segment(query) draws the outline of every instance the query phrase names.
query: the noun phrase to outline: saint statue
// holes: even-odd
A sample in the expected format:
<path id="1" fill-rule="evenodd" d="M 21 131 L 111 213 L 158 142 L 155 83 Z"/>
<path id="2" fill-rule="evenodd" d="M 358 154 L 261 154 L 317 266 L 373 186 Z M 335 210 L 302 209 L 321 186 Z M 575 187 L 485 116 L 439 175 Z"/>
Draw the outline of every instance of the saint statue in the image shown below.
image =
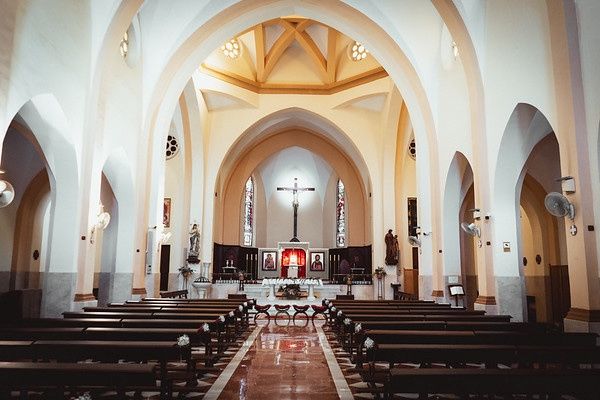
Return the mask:
<path id="1" fill-rule="evenodd" d="M 394 235 L 393 249 L 394 259 L 395 260 L 394 264 L 398 264 L 399 262 L 399 255 L 400 257 L 399 248 L 398 236 L 396 235 Z"/>
<path id="2" fill-rule="evenodd" d="M 394 234 L 393 236 L 392 229 L 389 229 L 387 234 L 385 236 L 386 252 L 385 261 L 386 265 L 396 265 L 397 263 L 397 257 L 395 257 Z"/>
<path id="3" fill-rule="evenodd" d="M 198 227 L 198 225 L 194 223 L 189 233 L 189 237 L 190 245 L 188 255 L 188 260 L 198 260 L 200 245 L 200 233 Z"/>

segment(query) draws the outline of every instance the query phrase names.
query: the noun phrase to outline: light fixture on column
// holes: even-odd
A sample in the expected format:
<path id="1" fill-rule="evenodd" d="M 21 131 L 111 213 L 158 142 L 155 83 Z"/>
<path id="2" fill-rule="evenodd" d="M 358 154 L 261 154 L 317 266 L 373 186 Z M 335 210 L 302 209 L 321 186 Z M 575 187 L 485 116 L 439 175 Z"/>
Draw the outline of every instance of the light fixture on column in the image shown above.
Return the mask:
<path id="1" fill-rule="evenodd" d="M 567 176 L 556 179 L 556 181 L 561 183 L 561 187 L 563 192 L 567 194 L 572 194 L 576 192 L 575 181 L 575 179 L 571 176 Z"/>
<path id="2" fill-rule="evenodd" d="M 467 210 L 467 212 L 472 212 L 473 214 L 473 218 L 476 222 L 477 221 L 481 219 L 481 210 L 478 208 L 475 208 Z"/>
<path id="3" fill-rule="evenodd" d="M 421 247 L 421 243 L 422 243 L 419 237 L 420 235 L 427 236 L 431 235 L 432 231 L 424 231 L 420 226 L 416 226 L 415 231 L 416 235 L 408 236 L 408 240 L 409 244 L 413 247 Z"/>
<path id="4" fill-rule="evenodd" d="M 451 44 L 452 52 L 455 60 L 458 59 L 460 52 L 459 53 L 459 48 L 456 42 L 454 40 Z"/>
<path id="5" fill-rule="evenodd" d="M 14 187 L 8 181 L 4 180 L 0 180 L 0 208 L 6 207 L 13 202 L 15 195 Z M 4 173 L 4 171 L 0 170 L 0 173 Z"/>
<path id="6" fill-rule="evenodd" d="M 95 235 L 97 230 L 103 230 L 107 227 L 110 222 L 110 214 L 104 210 L 103 204 L 100 204 L 100 211 L 97 216 L 96 222 L 92 228 L 90 238 L 90 243 L 93 244 L 95 239 Z"/>
<path id="7" fill-rule="evenodd" d="M 481 233 L 480 229 L 474 222 L 472 223 L 462 222 L 460 226 L 463 231 L 472 236 L 474 236 L 481 237 Z"/>
<path id="8" fill-rule="evenodd" d="M 171 238 L 172 234 L 171 232 L 168 232 L 162 231 L 159 237 L 158 246 L 159 248 L 163 245 L 169 242 L 170 238 Z"/>

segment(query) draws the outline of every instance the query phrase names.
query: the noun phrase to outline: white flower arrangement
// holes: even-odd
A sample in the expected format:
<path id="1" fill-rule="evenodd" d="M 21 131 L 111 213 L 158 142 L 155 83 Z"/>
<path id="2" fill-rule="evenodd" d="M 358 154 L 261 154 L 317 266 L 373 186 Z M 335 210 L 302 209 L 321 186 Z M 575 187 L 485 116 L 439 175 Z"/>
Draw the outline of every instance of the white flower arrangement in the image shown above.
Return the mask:
<path id="1" fill-rule="evenodd" d="M 225 322 L 225 318 L 222 314 L 221 316 L 218 317 L 220 318 L 218 318 L 220 322 Z"/>
<path id="2" fill-rule="evenodd" d="M 210 327 L 208 323 L 203 323 L 202 328 L 203 331 L 206 332 L 210 332 Z"/>
<path id="3" fill-rule="evenodd" d="M 355 325 L 355 333 L 357 333 L 361 331 L 362 329 L 362 325 L 363 324 L 359 323 Z"/>
<path id="4" fill-rule="evenodd" d="M 238 308 L 240 312 L 242 312 L 244 308 L 242 305 L 238 305 L 240 306 Z"/>
<path id="5" fill-rule="evenodd" d="M 179 337 L 178 336 L 177 342 L 178 346 L 182 347 L 186 346 L 190 344 L 190 340 L 188 335 L 185 334 Z"/>
<path id="6" fill-rule="evenodd" d="M 364 342 L 364 346 L 366 349 L 370 349 L 374 347 L 375 343 L 371 338 L 367 338 Z"/>
<path id="7" fill-rule="evenodd" d="M 351 322 L 350 318 L 345 318 L 343 322 L 346 326 L 348 326 L 352 323 Z"/>
<path id="8" fill-rule="evenodd" d="M 85 392 L 84 394 L 79 396 L 76 400 L 92 400 L 92 398 L 89 392 Z"/>
<path id="9" fill-rule="evenodd" d="M 230 311 L 229 314 L 230 317 L 234 317 L 234 315 L 235 315 L 233 311 Z"/>

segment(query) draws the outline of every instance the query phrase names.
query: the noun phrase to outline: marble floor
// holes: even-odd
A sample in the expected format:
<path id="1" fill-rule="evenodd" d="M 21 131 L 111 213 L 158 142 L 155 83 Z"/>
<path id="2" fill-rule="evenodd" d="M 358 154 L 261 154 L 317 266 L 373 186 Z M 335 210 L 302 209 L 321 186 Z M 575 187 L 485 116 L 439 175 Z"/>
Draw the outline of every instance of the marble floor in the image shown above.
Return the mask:
<path id="1" fill-rule="evenodd" d="M 319 326 L 323 323 L 316 320 L 316 326 L 310 323 L 296 321 L 299 325 L 275 324 L 273 320 L 268 324 L 264 321 L 258 321 L 259 325 L 247 341 L 254 340 L 241 350 L 246 352 L 240 357 L 238 366 L 229 364 L 236 369 L 220 392 L 218 399 L 226 400 L 233 399 L 262 399 L 312 399 L 327 400 L 353 398 L 344 395 L 344 388 L 337 387 L 340 376 L 335 383 L 325 353 L 331 353 L 329 345 L 323 342 L 325 336 Z M 340 375 L 335 369 L 336 365 L 332 368 L 334 376 Z"/>

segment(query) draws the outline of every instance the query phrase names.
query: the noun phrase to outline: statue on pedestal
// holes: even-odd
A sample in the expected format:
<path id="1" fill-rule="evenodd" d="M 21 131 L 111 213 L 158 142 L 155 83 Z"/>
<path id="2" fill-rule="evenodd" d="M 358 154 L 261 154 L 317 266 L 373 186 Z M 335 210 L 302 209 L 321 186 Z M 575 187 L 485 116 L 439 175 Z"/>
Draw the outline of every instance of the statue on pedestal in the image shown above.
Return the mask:
<path id="1" fill-rule="evenodd" d="M 187 260 L 189 263 L 196 264 L 200 262 L 199 258 L 200 244 L 200 233 L 198 227 L 198 225 L 194 223 L 189 233 L 189 237 L 190 245 L 188 252 L 188 256 Z"/>
<path id="2" fill-rule="evenodd" d="M 399 247 L 397 237 L 393 235 L 392 230 L 393 229 L 389 229 L 387 234 L 385 236 L 386 252 L 385 261 L 386 265 L 398 265 L 398 259 Z"/>

